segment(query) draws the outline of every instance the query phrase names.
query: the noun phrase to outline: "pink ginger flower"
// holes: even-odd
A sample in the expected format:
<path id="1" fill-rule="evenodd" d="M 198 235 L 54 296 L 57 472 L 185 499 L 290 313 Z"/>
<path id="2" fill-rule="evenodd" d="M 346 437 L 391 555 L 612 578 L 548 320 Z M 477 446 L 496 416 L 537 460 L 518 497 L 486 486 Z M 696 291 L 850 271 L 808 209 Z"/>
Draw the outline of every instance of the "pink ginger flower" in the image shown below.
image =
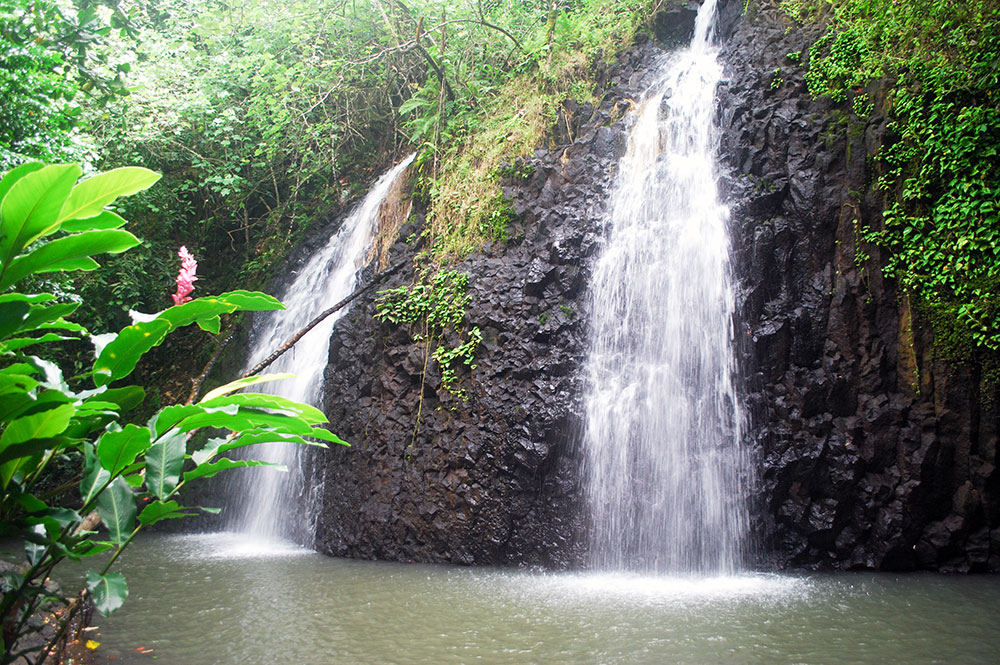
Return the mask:
<path id="1" fill-rule="evenodd" d="M 181 259 L 181 266 L 176 279 L 177 291 L 172 296 L 175 305 L 180 305 L 191 300 L 189 295 L 194 289 L 193 282 L 198 280 L 195 274 L 197 267 L 197 263 L 193 256 L 188 251 L 185 246 L 181 246 L 178 251 L 178 255 Z"/>

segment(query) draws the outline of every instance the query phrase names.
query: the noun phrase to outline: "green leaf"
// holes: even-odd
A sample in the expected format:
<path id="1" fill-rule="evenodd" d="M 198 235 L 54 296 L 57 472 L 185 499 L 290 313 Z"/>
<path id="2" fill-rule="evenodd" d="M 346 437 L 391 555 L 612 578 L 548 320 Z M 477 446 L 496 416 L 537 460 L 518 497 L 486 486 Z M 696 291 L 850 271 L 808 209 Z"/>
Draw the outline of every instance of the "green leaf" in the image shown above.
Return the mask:
<path id="1" fill-rule="evenodd" d="M 287 412 L 294 415 L 311 424 L 324 423 L 328 422 L 326 416 L 318 409 L 312 406 L 275 395 L 256 393 L 240 393 L 232 395 L 216 397 L 209 400 L 200 400 L 199 405 L 206 408 L 233 405 L 245 407 L 251 407 L 264 408 Z"/>
<path id="2" fill-rule="evenodd" d="M 235 438 L 222 438 L 210 439 L 205 447 L 195 452 L 191 456 L 192 461 L 197 465 L 203 464 L 216 456 L 238 448 L 265 443 L 282 443 L 323 447 L 324 445 L 304 438 L 298 435 L 271 431 L 253 431 L 244 433 Z M 339 441 L 344 445 L 350 445 L 345 442 Z"/>
<path id="3" fill-rule="evenodd" d="M 75 411 L 75 406 L 71 404 L 62 404 L 57 407 L 19 418 L 8 425 L 0 439 L 0 451 L 10 445 L 34 439 L 47 438 L 52 437 L 64 431 Z"/>
<path id="4" fill-rule="evenodd" d="M 121 167 L 96 175 L 81 182 L 73 188 L 60 213 L 59 221 L 93 217 L 99 215 L 105 207 L 121 196 L 127 196 L 146 189 L 160 179 L 160 174 L 141 167 Z"/>
<path id="5" fill-rule="evenodd" d="M 60 321 L 62 317 L 70 315 L 79 307 L 79 303 L 66 303 L 62 304 L 46 305 L 33 306 L 29 314 L 22 325 L 22 329 L 27 330 L 39 328 L 47 324 Z"/>
<path id="6" fill-rule="evenodd" d="M 124 377 L 131 373 L 141 356 L 162 342 L 172 327 L 167 320 L 155 319 L 126 327 L 111 341 L 102 350 L 94 366 L 94 383 L 99 386 Z"/>
<path id="7" fill-rule="evenodd" d="M 59 212 L 81 172 L 80 166 L 74 164 L 47 166 L 26 174 L 12 185 L 0 205 L 0 278 L 13 259 L 21 250 L 39 238 L 55 230 L 59 224 Z"/>
<path id="8" fill-rule="evenodd" d="M 105 575 L 101 575 L 93 571 L 87 571 L 86 580 L 87 587 L 93 597 L 95 607 L 101 615 L 107 616 L 117 609 L 121 607 L 128 595 L 128 588 L 124 576 L 120 573 L 109 573 Z"/>
<path id="9" fill-rule="evenodd" d="M 36 338 L 29 337 L 17 338 L 11 338 L 0 342 L 0 351 L 6 351 L 8 352 L 25 348 L 36 344 L 77 339 L 77 338 L 49 333 Z"/>
<path id="10" fill-rule="evenodd" d="M 8 301 L 6 302 L 0 302 L 0 339 L 5 338 L 22 328 L 23 323 L 31 309 L 31 305 L 26 302 L 18 301 Z"/>
<path id="11" fill-rule="evenodd" d="M 42 558 L 47 547 L 46 544 L 34 542 L 31 540 L 25 540 L 25 554 L 27 561 L 30 566 L 36 565 Z M 44 539 L 47 535 L 45 528 L 40 524 L 32 527 L 31 532 L 35 535 Z"/>
<path id="12" fill-rule="evenodd" d="M 33 439 L 23 442 L 10 445 L 0 451 L 0 469 L 3 469 L 7 463 L 20 458 L 26 460 L 42 454 L 46 451 L 59 447 L 63 447 L 67 441 L 65 438 L 44 438 L 40 439 Z M 20 467 L 20 463 L 11 467 L 11 475 Z M 9 481 L 8 477 L 5 482 Z"/>
<path id="13" fill-rule="evenodd" d="M 117 544 L 125 542 L 129 537 L 135 526 L 136 510 L 135 499 L 130 485 L 121 477 L 116 477 L 98 497 L 97 502 L 97 509 L 98 513 L 109 532 L 109 539 Z"/>
<path id="14" fill-rule="evenodd" d="M 146 506 L 139 516 L 139 520 L 143 525 L 148 526 L 164 519 L 173 519 L 191 516 L 197 514 L 193 512 L 186 512 L 190 509 L 181 506 L 175 501 L 153 501 Z"/>
<path id="15" fill-rule="evenodd" d="M 272 374 L 255 376 L 238 379 L 216 388 L 209 392 L 200 400 L 199 404 L 212 400 L 218 397 L 250 386 L 277 380 L 281 380 L 291 378 L 296 378 L 294 374 L 285 373 L 281 374 Z"/>
<path id="16" fill-rule="evenodd" d="M 221 322 L 220 317 L 216 315 L 216 316 L 201 319 L 196 322 L 201 329 L 212 334 L 218 334 L 221 327 Z"/>
<path id="17" fill-rule="evenodd" d="M 46 165 L 41 162 L 28 162 L 8 171 L 0 182 L 0 203 L 13 185 L 20 179 L 29 173 L 42 169 Z"/>
<path id="18" fill-rule="evenodd" d="M 24 509 L 27 514 L 35 513 L 43 511 L 48 508 L 47 504 L 43 501 L 31 494 L 22 494 L 17 497 L 17 503 Z"/>
<path id="19" fill-rule="evenodd" d="M 195 299 L 182 305 L 172 307 L 159 313 L 154 319 L 137 323 L 124 329 L 102 349 L 94 367 L 94 380 L 96 385 L 103 385 L 128 375 L 133 369 L 141 356 L 160 343 L 171 330 L 193 323 L 211 319 L 221 314 L 240 310 L 257 311 L 281 309 L 282 305 L 274 298 L 261 293 L 244 291 L 233 291 L 213 297 Z"/>
<path id="20" fill-rule="evenodd" d="M 141 386 L 125 386 L 118 388 L 108 389 L 99 394 L 100 400 L 112 402 L 118 405 L 118 410 L 123 413 L 135 408 L 143 402 L 145 398 L 145 391 Z"/>
<path id="21" fill-rule="evenodd" d="M 177 430 L 151 446 L 146 455 L 146 482 L 150 492 L 162 500 L 166 500 L 178 485 L 186 451 L 186 435 Z"/>
<path id="22" fill-rule="evenodd" d="M 188 416 L 178 423 L 177 427 L 184 431 L 191 431 L 204 427 L 224 427 L 234 431 L 263 430 L 313 437 L 332 442 L 341 442 L 338 438 L 327 430 L 312 427 L 304 421 L 292 416 L 266 412 L 254 409 L 240 408 L 236 413 L 214 410 Z"/>
<path id="23" fill-rule="evenodd" d="M 200 465 L 184 474 L 184 481 L 187 482 L 200 478 L 210 478 L 225 470 L 237 468 L 260 467 L 271 467 L 278 471 L 287 472 L 287 467 L 274 463 L 255 460 L 235 460 L 227 458 L 222 458 L 214 462 Z"/>
<path id="24" fill-rule="evenodd" d="M 116 229 L 126 224 L 126 220 L 116 213 L 109 210 L 105 210 L 96 216 L 85 219 L 72 219 L 63 221 L 60 227 L 60 230 L 67 233 L 76 233 L 84 231 L 97 230 Z"/>
<path id="25" fill-rule="evenodd" d="M 282 303 L 272 296 L 260 292 L 241 290 L 236 290 L 217 295 L 217 299 L 225 302 L 232 306 L 236 309 L 246 311 L 261 311 L 280 310 L 284 309 Z"/>
<path id="26" fill-rule="evenodd" d="M 180 305 L 169 308 L 158 314 L 158 319 L 168 321 L 177 328 L 239 310 L 250 311 L 258 311 L 283 309 L 281 303 L 272 297 L 265 294 L 245 291 L 234 291 L 215 296 L 199 298 Z"/>
<path id="27" fill-rule="evenodd" d="M 111 478 L 111 474 L 100 465 L 94 445 L 89 443 L 84 443 L 84 468 L 80 491 L 82 500 L 82 505 L 86 507 L 101 490 L 106 482 Z"/>
<path id="28" fill-rule="evenodd" d="M 128 424 L 121 430 L 104 432 L 97 444 L 97 452 L 101 465 L 105 469 L 113 476 L 118 475 L 134 461 L 138 455 L 147 451 L 150 447 L 150 434 L 149 429 L 132 424 Z"/>
<path id="29" fill-rule="evenodd" d="M 140 244 L 139 240 L 129 232 L 121 230 L 94 230 L 55 239 L 27 254 L 20 256 L 13 260 L 0 282 L 0 289 L 4 289 L 31 274 L 73 269 L 80 269 L 94 263 L 91 258 L 89 264 L 85 261 L 94 254 L 109 253 L 116 254 Z"/>

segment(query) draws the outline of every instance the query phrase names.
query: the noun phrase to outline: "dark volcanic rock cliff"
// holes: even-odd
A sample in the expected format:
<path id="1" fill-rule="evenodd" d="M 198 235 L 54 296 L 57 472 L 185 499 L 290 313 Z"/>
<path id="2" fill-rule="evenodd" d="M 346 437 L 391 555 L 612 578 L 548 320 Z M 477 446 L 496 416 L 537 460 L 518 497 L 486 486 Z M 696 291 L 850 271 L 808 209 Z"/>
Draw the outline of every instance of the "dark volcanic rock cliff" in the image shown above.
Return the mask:
<path id="1" fill-rule="evenodd" d="M 886 134 L 884 117 L 858 118 L 849 105 L 812 100 L 803 81 L 804 66 L 785 54 L 806 54 L 810 35 L 784 21 L 778 12 L 762 11 L 746 16 L 724 47 L 728 83 L 719 90 L 722 163 L 733 213 L 733 241 L 740 280 L 748 402 L 752 416 L 750 444 L 757 451 L 762 472 L 758 532 L 768 534 L 765 549 L 776 565 L 893 569 L 923 568 L 958 571 L 1000 570 L 1000 478 L 995 469 L 998 426 L 996 385 L 988 389 L 975 360 L 947 363 L 928 326 L 879 270 L 885 259 L 861 241 L 859 226 L 879 226 L 884 196 L 875 186 L 877 162 L 873 157 Z M 859 266 L 855 258 L 859 249 L 875 255 Z M 867 90 L 881 106 L 883 90 Z"/>
<path id="2" fill-rule="evenodd" d="M 878 222 L 882 207 L 871 157 L 885 134 L 884 119 L 857 119 L 847 106 L 811 100 L 802 81 L 803 67 L 785 54 L 804 51 L 809 37 L 768 9 L 740 18 L 743 2 L 724 1 L 719 22 L 727 79 L 718 91 L 722 184 L 730 204 L 741 315 L 739 344 L 751 417 L 748 442 L 756 452 L 761 474 L 754 513 L 763 553 L 770 565 L 959 570 L 1000 570 L 1000 475 L 996 472 L 997 390 L 987 391 L 976 363 L 945 364 L 926 326 L 879 271 L 879 255 L 859 268 L 854 258 L 860 240 L 855 223 Z M 404 329 L 374 321 L 372 300 L 357 303 L 334 333 L 326 376 L 326 410 L 336 430 L 355 447 L 324 452 L 315 465 L 325 484 L 316 546 L 330 554 L 383 559 L 570 566 L 582 562 L 585 525 L 580 507 L 578 438 L 590 268 L 600 242 L 606 193 L 625 139 L 624 110 L 641 92 L 661 51 L 651 40 L 643 40 L 595 78 L 609 91 L 597 109 L 566 102 L 553 145 L 523 160 L 530 177 L 507 183 L 506 191 L 521 218 L 508 241 L 465 259 L 457 268 L 469 273 L 473 301 L 466 320 L 484 332 L 475 370 L 461 378 L 471 397 L 465 404 L 439 390 L 440 378 L 420 347 Z M 675 40 L 692 13 L 683 6 L 651 24 L 662 42 Z M 390 248 L 391 261 L 414 257 L 421 247 L 401 240 Z M 419 213 L 398 234 L 405 239 L 420 228 Z"/>
<path id="3" fill-rule="evenodd" d="M 661 50 L 646 40 L 600 74 L 611 90 L 598 109 L 565 102 L 553 148 L 539 150 L 512 171 L 531 174 L 504 187 L 521 220 L 508 231 L 512 239 L 462 261 L 456 268 L 469 274 L 472 300 L 466 320 L 482 329 L 483 341 L 476 355 L 476 369 L 462 378 L 471 398 L 463 403 L 443 392 L 434 362 L 426 364 L 423 347 L 412 343 L 406 330 L 373 321 L 373 302 L 355 307 L 339 325 L 332 341 L 326 387 L 326 409 L 338 432 L 355 446 L 326 454 L 324 505 L 316 545 L 327 553 L 357 557 L 471 563 L 520 563 L 563 567 L 580 562 L 583 544 L 575 443 L 579 429 L 581 382 L 579 369 L 585 347 L 586 289 L 590 264 L 600 238 L 604 202 L 616 158 L 624 149 L 625 132 L 620 121 L 629 99 L 641 93 L 644 74 Z M 390 251 L 393 261 L 413 256 L 422 248 L 399 241 Z M 419 228 L 411 221 L 398 235 L 404 239 Z M 390 283 L 389 287 L 408 282 L 409 274 Z"/>

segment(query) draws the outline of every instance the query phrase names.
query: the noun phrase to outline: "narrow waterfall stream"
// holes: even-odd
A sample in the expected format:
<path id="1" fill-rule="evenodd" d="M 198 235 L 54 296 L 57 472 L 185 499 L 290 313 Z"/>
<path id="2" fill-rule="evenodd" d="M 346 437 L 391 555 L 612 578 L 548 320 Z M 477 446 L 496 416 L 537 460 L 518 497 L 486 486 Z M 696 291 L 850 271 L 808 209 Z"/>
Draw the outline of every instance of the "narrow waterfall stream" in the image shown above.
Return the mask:
<path id="1" fill-rule="evenodd" d="M 586 397 L 586 487 L 591 510 L 593 563 L 597 568 L 659 572 L 731 573 L 738 569 L 747 527 L 742 483 L 747 462 L 739 444 L 741 417 L 734 386 L 733 319 L 734 300 L 729 272 L 726 208 L 718 200 L 714 160 L 715 144 L 713 122 L 715 90 L 722 71 L 711 42 L 716 0 L 706 0 L 699 12 L 692 44 L 664 60 L 659 80 L 648 89 L 634 114 L 634 123 L 610 202 L 610 234 L 595 270 L 592 291 L 592 338 L 588 366 L 589 391 Z"/>
<path id="2" fill-rule="evenodd" d="M 283 311 L 268 313 L 255 320 L 246 368 L 253 367 L 321 312 L 349 295 L 355 289 L 356 277 L 372 241 L 382 206 L 397 180 L 413 160 L 414 155 L 410 155 L 380 178 L 365 197 L 346 217 L 337 233 L 302 266 L 294 280 L 277 296 L 287 308 Z M 227 529 L 265 539 L 285 538 L 310 546 L 313 536 L 311 511 L 318 503 L 318 484 L 310 487 L 300 465 L 304 453 L 299 446 L 271 444 L 253 450 L 254 457 L 288 466 L 288 475 L 269 469 L 246 469 L 243 473 L 231 475 L 228 490 L 233 508 L 227 523 Z M 296 378 L 261 385 L 260 390 L 319 406 L 331 332 L 337 320 L 347 312 L 346 308 L 326 319 L 303 337 L 287 352 L 268 368 L 268 373 L 292 373 Z"/>

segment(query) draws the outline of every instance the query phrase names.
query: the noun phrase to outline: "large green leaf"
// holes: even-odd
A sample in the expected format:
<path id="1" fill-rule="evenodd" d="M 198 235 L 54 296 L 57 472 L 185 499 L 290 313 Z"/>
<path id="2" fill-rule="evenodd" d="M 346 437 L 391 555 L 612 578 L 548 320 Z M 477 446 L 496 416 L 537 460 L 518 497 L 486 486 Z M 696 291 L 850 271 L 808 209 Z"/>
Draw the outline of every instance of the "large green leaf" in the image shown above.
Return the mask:
<path id="1" fill-rule="evenodd" d="M 65 438 L 42 438 L 40 439 L 31 439 L 27 441 L 10 445 L 4 448 L 0 453 L 0 470 L 4 469 L 8 462 L 21 458 L 22 461 L 40 455 L 46 451 L 62 447 L 67 444 Z M 12 472 L 17 470 L 20 466 L 20 464 L 12 466 Z M 10 478 L 5 478 L 5 481 Z"/>
<path id="2" fill-rule="evenodd" d="M 8 171 L 0 181 L 0 203 L 14 184 L 20 179 L 29 173 L 42 169 L 46 165 L 41 162 L 28 162 Z"/>
<path id="3" fill-rule="evenodd" d="M 283 443 L 323 447 L 325 445 L 304 438 L 298 435 L 267 430 L 246 432 L 234 437 L 210 439 L 204 448 L 192 453 L 191 458 L 196 465 L 202 464 L 217 456 L 235 449 L 263 443 Z M 337 441 L 343 445 L 350 446 L 347 442 Z"/>
<path id="4" fill-rule="evenodd" d="M 47 390 L 45 391 L 33 391 L 29 394 L 23 394 L 24 400 L 19 400 L 8 402 L 11 408 L 9 412 L 0 416 L 7 420 L 13 420 L 25 416 L 39 413 L 63 404 L 72 404 L 76 402 L 73 396 L 57 390 Z"/>
<path id="5" fill-rule="evenodd" d="M 0 302 L 0 340 L 20 330 L 31 309 L 31 304 L 21 301 L 7 301 L 5 302 Z"/>
<path id="6" fill-rule="evenodd" d="M 145 391 L 142 387 L 133 385 L 134 386 L 124 386 L 119 388 L 107 389 L 99 394 L 99 399 L 103 401 L 108 401 L 117 404 L 120 412 L 124 413 L 136 407 L 142 403 L 145 397 Z"/>
<path id="7" fill-rule="evenodd" d="M 0 351 L 4 351 L 9 352 L 25 348 L 37 344 L 78 339 L 74 337 L 70 337 L 49 333 L 38 337 L 9 338 L 0 342 Z"/>
<path id="8" fill-rule="evenodd" d="M 131 464 L 141 454 L 147 451 L 151 443 L 149 429 L 132 424 L 128 424 L 121 430 L 104 432 L 97 444 L 97 452 L 101 465 L 105 469 L 113 476 L 119 474 Z"/>
<path id="9" fill-rule="evenodd" d="M 110 573 L 101 575 L 93 571 L 87 571 L 86 579 L 87 587 L 92 595 L 95 607 L 101 615 L 108 616 L 115 610 L 121 607 L 128 595 L 128 588 L 124 576 L 120 573 Z"/>
<path id="10" fill-rule="evenodd" d="M 146 483 L 149 490 L 161 500 L 166 500 L 178 485 L 186 451 L 186 435 L 176 430 L 151 446 L 145 457 L 146 465 Z"/>
<path id="11" fill-rule="evenodd" d="M 224 293 L 216 297 L 217 299 L 225 302 L 236 309 L 247 311 L 267 311 L 284 309 L 282 303 L 272 296 L 260 292 L 241 290 L 237 290 Z"/>
<path id="12" fill-rule="evenodd" d="M 129 232 L 117 229 L 89 231 L 52 240 L 31 252 L 14 259 L 0 281 L 0 289 L 4 289 L 31 274 L 68 270 L 84 269 L 97 264 L 91 259 L 86 261 L 92 255 L 104 253 L 116 254 L 140 244 L 140 240 Z"/>
<path id="13" fill-rule="evenodd" d="M 0 295 L 0 302 L 26 302 L 35 304 L 51 302 L 57 299 L 53 294 L 25 294 L 17 292 L 13 292 Z"/>
<path id="14" fill-rule="evenodd" d="M 210 401 L 220 396 L 257 384 L 279 380 L 295 378 L 295 374 L 285 373 L 280 374 L 271 374 L 255 376 L 238 379 L 218 387 L 210 391 L 202 398 L 201 402 Z"/>
<path id="15" fill-rule="evenodd" d="M 215 296 L 205 297 L 192 300 L 184 304 L 167 309 L 159 314 L 158 318 L 170 321 L 174 327 L 182 327 L 203 320 L 207 320 L 222 314 L 231 313 L 238 310 L 249 311 L 259 311 L 284 309 L 279 300 L 262 293 L 243 291 L 232 291 Z"/>
<path id="16" fill-rule="evenodd" d="M 341 440 L 327 430 L 312 427 L 306 422 L 295 417 L 240 407 L 236 413 L 214 410 L 184 418 L 177 426 L 184 431 L 191 431 L 204 427 L 223 427 L 236 431 L 266 429 L 282 433 L 296 434 L 338 443 Z"/>
<path id="17" fill-rule="evenodd" d="M 75 186 L 60 213 L 59 221 L 73 219 L 94 217 L 101 213 L 105 207 L 121 196 L 127 196 L 146 189 L 160 179 L 160 174 L 141 167 L 121 167 L 96 175 L 81 182 Z"/>
<path id="18" fill-rule="evenodd" d="M 204 409 L 199 405 L 173 405 L 163 409 L 152 418 L 150 420 L 149 426 L 153 434 L 154 438 L 162 436 L 179 422 L 192 415 L 204 413 Z"/>
<path id="19" fill-rule="evenodd" d="M 67 233 L 75 233 L 85 231 L 94 230 L 117 229 L 127 223 L 126 220 L 116 213 L 109 210 L 105 210 L 96 216 L 84 219 L 70 219 L 63 221 L 60 227 L 61 231 Z"/>
<path id="20" fill-rule="evenodd" d="M 62 318 L 71 314 L 79 307 L 79 303 L 65 303 L 61 304 L 41 305 L 33 305 L 30 312 L 22 324 L 22 330 L 30 330 L 37 329 L 52 323 L 59 322 Z"/>
<path id="21" fill-rule="evenodd" d="M 196 299 L 184 304 L 172 307 L 157 314 L 155 318 L 126 327 L 102 349 L 94 367 L 94 380 L 97 385 L 103 385 L 128 375 L 134 368 L 140 357 L 161 342 L 171 330 L 197 322 L 210 322 L 219 315 L 239 310 L 258 311 L 282 309 L 281 303 L 272 297 L 261 293 L 245 291 L 232 291 L 217 296 Z"/>
<path id="22" fill-rule="evenodd" d="M 9 424 L 0 437 L 0 451 L 10 445 L 34 439 L 52 437 L 64 431 L 75 411 L 74 405 L 64 403 L 50 409 L 22 417 Z"/>
<path id="23" fill-rule="evenodd" d="M 139 520 L 144 526 L 148 526 L 164 519 L 175 519 L 194 515 L 197 513 L 189 512 L 189 509 L 179 505 L 176 501 L 154 501 L 148 504 L 139 515 Z"/>
<path id="24" fill-rule="evenodd" d="M 50 439 L 65 431 L 75 411 L 74 404 L 61 404 L 55 407 L 20 417 L 8 424 L 0 439 L 0 455 L 15 446 L 41 439 Z M 30 472 L 44 453 L 46 447 L 37 445 L 26 446 L 20 445 L 19 454 L 0 465 L 0 486 L 6 489 L 15 475 L 24 467 Z"/>
<path id="25" fill-rule="evenodd" d="M 287 412 L 295 415 L 307 422 L 313 424 L 329 422 L 326 417 L 318 408 L 275 395 L 256 393 L 239 393 L 234 395 L 222 396 L 200 401 L 199 405 L 206 408 L 235 405 L 245 407 L 253 407 L 270 409 Z"/>
<path id="26" fill-rule="evenodd" d="M 113 480 L 98 497 L 96 506 L 98 513 L 109 532 L 109 539 L 117 544 L 121 544 L 127 540 L 135 527 L 136 511 L 136 504 L 132 489 L 125 479 L 119 476 Z"/>
<path id="27" fill-rule="evenodd" d="M 0 205 L 0 278 L 13 259 L 21 250 L 42 236 L 58 228 L 60 211 L 81 172 L 80 166 L 74 164 L 48 166 L 24 175 L 13 184 Z"/>
<path id="28" fill-rule="evenodd" d="M 45 544 L 26 539 L 25 544 L 25 554 L 28 565 L 33 566 L 42 560 L 44 554 L 47 548 Z M 44 526 L 39 524 L 32 527 L 30 531 L 40 539 L 44 539 L 47 535 Z"/>
<path id="29" fill-rule="evenodd" d="M 10 393 L 22 393 L 32 390 L 38 386 L 39 382 L 30 375 L 35 373 L 35 369 L 26 363 L 19 363 L 0 370 L 0 395 L 4 395 Z M 7 419 L 10 413 L 0 413 L 0 419 Z"/>
<path id="30" fill-rule="evenodd" d="M 111 477 L 110 473 L 100 465 L 94 445 L 90 443 L 84 443 L 84 468 L 80 491 L 83 506 L 87 506 L 102 489 Z"/>
<path id="31" fill-rule="evenodd" d="M 274 463 L 256 460 L 235 460 L 227 458 L 222 458 L 214 462 L 202 464 L 189 471 L 184 473 L 184 480 L 186 483 L 199 478 L 210 478 L 225 470 L 237 468 L 258 467 L 270 467 L 275 469 L 276 471 L 287 472 L 287 467 Z"/>
<path id="32" fill-rule="evenodd" d="M 168 321 L 156 319 L 127 326 L 111 341 L 102 350 L 94 366 L 94 383 L 99 386 L 124 377 L 131 373 L 141 356 L 162 342 L 172 327 Z"/>

